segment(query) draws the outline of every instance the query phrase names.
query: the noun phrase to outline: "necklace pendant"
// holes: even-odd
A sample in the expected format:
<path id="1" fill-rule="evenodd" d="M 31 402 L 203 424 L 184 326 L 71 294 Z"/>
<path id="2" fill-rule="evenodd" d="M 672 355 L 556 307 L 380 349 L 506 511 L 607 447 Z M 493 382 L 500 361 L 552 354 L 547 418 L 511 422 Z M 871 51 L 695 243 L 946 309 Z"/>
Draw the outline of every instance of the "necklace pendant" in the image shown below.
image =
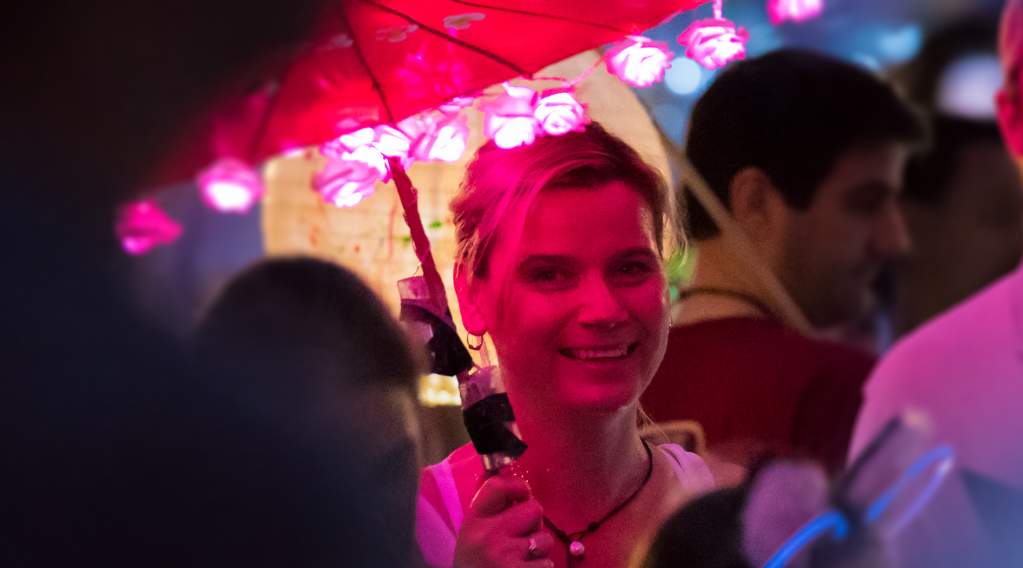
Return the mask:
<path id="1" fill-rule="evenodd" d="M 585 553 L 585 546 L 581 542 L 577 540 L 573 540 L 569 546 L 569 552 L 573 557 L 577 558 L 581 558 Z"/>

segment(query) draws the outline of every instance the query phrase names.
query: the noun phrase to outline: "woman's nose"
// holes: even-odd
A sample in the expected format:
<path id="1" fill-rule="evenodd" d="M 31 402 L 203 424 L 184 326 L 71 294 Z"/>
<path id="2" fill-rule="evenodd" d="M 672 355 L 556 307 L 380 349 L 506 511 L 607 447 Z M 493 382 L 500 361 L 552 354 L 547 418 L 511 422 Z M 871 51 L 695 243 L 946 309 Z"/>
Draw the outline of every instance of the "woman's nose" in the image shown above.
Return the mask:
<path id="1" fill-rule="evenodd" d="M 614 287 L 609 285 L 603 277 L 587 278 L 584 285 L 579 287 L 579 322 L 586 326 L 602 328 L 611 328 L 628 320 L 628 313 L 620 299 L 617 291 Z"/>

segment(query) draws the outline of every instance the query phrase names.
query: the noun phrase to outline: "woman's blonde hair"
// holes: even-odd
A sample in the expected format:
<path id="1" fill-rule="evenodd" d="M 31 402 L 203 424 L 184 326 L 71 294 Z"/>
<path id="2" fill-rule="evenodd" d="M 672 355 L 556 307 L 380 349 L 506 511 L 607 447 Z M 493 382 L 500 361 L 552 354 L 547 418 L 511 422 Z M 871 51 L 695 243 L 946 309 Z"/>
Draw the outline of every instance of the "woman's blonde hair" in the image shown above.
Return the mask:
<path id="1" fill-rule="evenodd" d="M 488 269 L 487 262 L 499 228 L 509 219 L 514 219 L 513 234 L 520 232 L 528 208 L 540 190 L 558 187 L 597 187 L 613 181 L 620 181 L 631 187 L 641 195 L 651 210 L 657 247 L 661 248 L 666 225 L 675 228 L 673 211 L 670 212 L 667 186 L 661 175 L 641 158 L 634 149 L 593 121 L 582 131 L 538 138 L 533 144 L 512 149 L 501 149 L 491 142 L 481 148 L 469 166 L 459 193 L 451 204 L 457 243 L 456 263 L 471 277 L 486 277 Z"/>

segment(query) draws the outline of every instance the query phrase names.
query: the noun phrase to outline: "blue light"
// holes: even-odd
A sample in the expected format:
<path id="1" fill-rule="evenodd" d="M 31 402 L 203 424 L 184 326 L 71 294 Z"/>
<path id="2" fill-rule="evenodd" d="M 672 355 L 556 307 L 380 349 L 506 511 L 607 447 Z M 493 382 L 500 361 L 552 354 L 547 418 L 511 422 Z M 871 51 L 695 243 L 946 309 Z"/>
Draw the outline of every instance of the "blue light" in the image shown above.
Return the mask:
<path id="1" fill-rule="evenodd" d="M 803 526 L 764 564 L 764 568 L 780 568 L 809 545 L 830 532 L 833 539 L 842 540 L 847 536 L 849 529 L 848 521 L 841 513 L 835 510 L 831 510 L 815 517 Z"/>
<path id="2" fill-rule="evenodd" d="M 702 76 L 701 70 L 698 64 L 692 60 L 686 57 L 677 57 L 672 60 L 670 69 L 665 72 L 664 82 L 667 88 L 674 93 L 681 95 L 688 95 L 693 93 L 700 87 Z"/>
<path id="3" fill-rule="evenodd" d="M 902 26 L 891 28 L 881 32 L 877 38 L 877 47 L 880 57 L 888 63 L 901 63 L 907 61 L 917 54 L 922 45 L 924 35 L 922 27 L 917 24 L 907 24 Z"/>
<path id="4" fill-rule="evenodd" d="M 851 62 L 859 65 L 873 72 L 880 72 L 882 69 L 882 65 L 878 59 L 868 54 L 860 52 L 850 55 Z"/>
<path id="5" fill-rule="evenodd" d="M 955 459 L 955 453 L 949 445 L 939 445 L 919 458 L 907 468 L 893 486 L 892 486 L 871 503 L 864 516 L 864 521 L 868 524 L 875 523 L 889 509 L 896 498 L 902 496 L 910 486 L 924 476 L 924 485 L 904 509 L 901 510 L 889 529 L 892 534 L 899 532 L 908 522 L 914 518 L 935 493 L 951 470 Z"/>

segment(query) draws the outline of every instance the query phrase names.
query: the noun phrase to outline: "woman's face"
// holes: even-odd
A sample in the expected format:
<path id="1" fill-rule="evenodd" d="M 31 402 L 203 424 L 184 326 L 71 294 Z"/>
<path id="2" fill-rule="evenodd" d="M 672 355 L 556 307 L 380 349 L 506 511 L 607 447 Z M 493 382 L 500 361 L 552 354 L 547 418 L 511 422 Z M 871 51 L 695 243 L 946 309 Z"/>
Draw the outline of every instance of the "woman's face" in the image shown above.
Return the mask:
<path id="1" fill-rule="evenodd" d="M 488 277 L 473 282 L 470 293 L 477 313 L 496 348 L 509 393 L 517 402 L 613 412 L 634 404 L 651 379 L 663 357 L 667 340 L 668 306 L 666 283 L 655 241 L 651 211 L 637 191 L 620 181 L 596 187 L 547 189 L 538 193 L 526 216 L 521 237 L 517 241 L 500 232 L 488 262 Z"/>

